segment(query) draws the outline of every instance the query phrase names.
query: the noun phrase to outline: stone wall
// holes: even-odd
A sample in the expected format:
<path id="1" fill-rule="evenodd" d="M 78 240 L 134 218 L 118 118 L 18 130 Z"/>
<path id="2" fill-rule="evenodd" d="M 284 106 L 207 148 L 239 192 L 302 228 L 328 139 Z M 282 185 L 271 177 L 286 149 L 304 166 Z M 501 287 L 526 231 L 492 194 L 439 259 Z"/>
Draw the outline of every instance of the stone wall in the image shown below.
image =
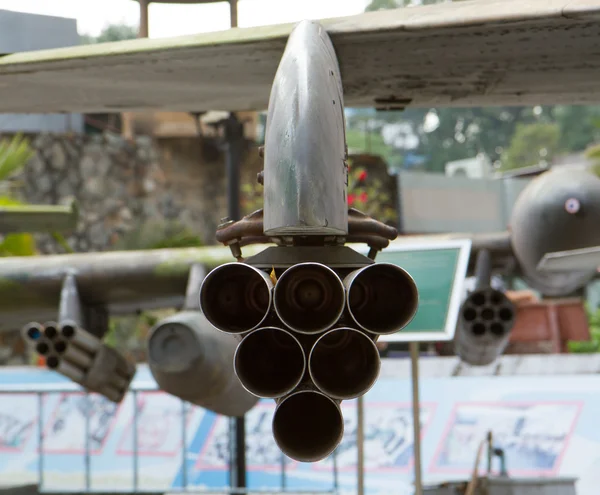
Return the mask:
<path id="1" fill-rule="evenodd" d="M 37 153 L 25 168 L 20 181 L 19 195 L 29 203 L 48 204 L 68 204 L 75 198 L 81 211 L 77 230 L 66 239 L 74 251 L 95 251 L 134 246 L 127 242 L 134 232 L 144 228 L 156 236 L 158 230 L 172 226 L 184 226 L 208 244 L 214 243 L 214 233 L 220 218 L 226 215 L 226 178 L 223 154 L 212 139 L 188 138 L 167 138 L 156 141 L 142 136 L 131 143 L 111 133 L 99 136 L 63 135 L 41 135 L 32 139 L 32 144 Z M 254 180 L 262 164 L 255 147 L 248 143 L 242 167 L 242 181 Z M 44 252 L 60 251 L 56 243 L 47 236 L 40 236 L 40 249 Z"/>

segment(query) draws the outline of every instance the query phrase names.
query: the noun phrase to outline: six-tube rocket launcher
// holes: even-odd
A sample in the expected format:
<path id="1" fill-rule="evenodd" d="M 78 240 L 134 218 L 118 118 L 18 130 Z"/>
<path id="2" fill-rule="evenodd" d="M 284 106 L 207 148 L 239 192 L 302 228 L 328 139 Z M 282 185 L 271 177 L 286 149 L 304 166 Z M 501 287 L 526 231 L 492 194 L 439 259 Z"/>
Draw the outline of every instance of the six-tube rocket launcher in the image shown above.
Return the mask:
<path id="1" fill-rule="evenodd" d="M 217 231 L 217 239 L 230 247 L 237 261 L 216 267 L 204 278 L 200 293 L 200 306 L 207 320 L 219 330 L 240 339 L 232 363 L 243 388 L 258 397 L 275 399 L 276 403 L 272 426 L 275 442 L 285 454 L 298 461 L 315 462 L 331 454 L 342 439 L 344 423 L 340 406 L 341 401 L 362 396 L 372 387 L 380 373 L 380 358 L 375 343 L 378 336 L 398 332 L 411 321 L 417 309 L 418 295 L 415 283 L 406 271 L 394 264 L 374 263 L 375 254 L 397 236 L 396 230 L 353 209 L 347 209 L 347 174 L 343 90 L 336 54 L 326 31 L 318 22 L 305 21 L 298 24 L 289 37 L 272 86 L 266 122 L 263 172 L 258 176 L 264 187 L 264 208 L 237 222 L 224 222 Z M 276 245 L 246 259 L 242 257 L 242 246 L 267 239 Z M 343 245 L 353 241 L 366 242 L 370 248 L 369 256 L 365 256 Z"/>

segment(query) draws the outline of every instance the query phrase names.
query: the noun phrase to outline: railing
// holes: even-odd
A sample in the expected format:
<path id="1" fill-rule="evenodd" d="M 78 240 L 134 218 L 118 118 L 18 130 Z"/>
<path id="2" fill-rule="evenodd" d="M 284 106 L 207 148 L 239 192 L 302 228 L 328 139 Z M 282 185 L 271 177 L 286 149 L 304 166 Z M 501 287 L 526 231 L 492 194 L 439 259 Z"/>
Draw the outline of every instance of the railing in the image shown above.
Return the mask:
<path id="1" fill-rule="evenodd" d="M 44 424 L 45 410 L 45 396 L 52 394 L 70 394 L 85 395 L 85 410 L 90 412 L 90 396 L 97 394 L 88 394 L 75 384 L 53 385 L 41 385 L 37 383 L 33 386 L 0 384 L 0 402 L 4 394 L 35 395 L 37 399 L 36 430 L 38 451 L 37 466 L 37 484 L 40 492 L 87 493 L 154 493 L 158 492 L 181 493 L 210 493 L 247 494 L 256 493 L 267 494 L 271 493 L 310 494 L 337 494 L 339 490 L 337 460 L 333 453 L 333 481 L 331 490 L 306 490 L 288 487 L 288 480 L 286 470 L 286 457 L 281 454 L 279 487 L 270 489 L 235 488 L 230 486 L 219 488 L 204 488 L 190 485 L 189 480 L 188 456 L 189 426 L 187 421 L 190 404 L 178 399 L 180 403 L 180 432 L 181 486 L 172 486 L 165 488 L 151 489 L 140 487 L 140 460 L 138 423 L 140 414 L 138 397 L 141 392 L 158 392 L 156 384 L 151 382 L 132 384 L 128 394 L 133 399 L 132 426 L 132 487 L 130 491 L 121 489 L 115 490 L 97 489 L 92 487 L 92 455 L 90 443 L 90 422 L 91 414 L 85 414 L 84 445 L 83 459 L 84 463 L 84 489 L 65 490 L 62 486 L 59 490 L 46 488 L 46 468 L 47 452 L 45 452 Z M 228 429 L 229 467 L 230 471 L 234 454 L 234 446 L 230 428 Z"/>

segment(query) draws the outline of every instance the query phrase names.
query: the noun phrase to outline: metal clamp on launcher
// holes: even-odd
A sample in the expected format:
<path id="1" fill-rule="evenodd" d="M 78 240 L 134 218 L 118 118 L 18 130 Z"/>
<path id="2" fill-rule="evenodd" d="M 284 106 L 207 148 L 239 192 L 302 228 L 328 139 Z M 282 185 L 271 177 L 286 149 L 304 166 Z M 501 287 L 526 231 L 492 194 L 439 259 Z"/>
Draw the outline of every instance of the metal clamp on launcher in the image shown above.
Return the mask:
<path id="1" fill-rule="evenodd" d="M 43 324 L 32 322 L 22 328 L 22 335 L 25 341 L 34 347 L 35 351 L 45 358 L 47 368 L 64 375 L 88 391 L 97 393 L 116 403 L 122 400 L 136 372 L 135 366 L 129 362 L 116 350 L 106 345 L 98 338 L 83 328 L 96 316 L 91 308 L 85 308 L 80 299 L 75 277 L 71 272 L 65 276 L 61 290 L 58 317 L 58 322 L 49 321 Z"/>

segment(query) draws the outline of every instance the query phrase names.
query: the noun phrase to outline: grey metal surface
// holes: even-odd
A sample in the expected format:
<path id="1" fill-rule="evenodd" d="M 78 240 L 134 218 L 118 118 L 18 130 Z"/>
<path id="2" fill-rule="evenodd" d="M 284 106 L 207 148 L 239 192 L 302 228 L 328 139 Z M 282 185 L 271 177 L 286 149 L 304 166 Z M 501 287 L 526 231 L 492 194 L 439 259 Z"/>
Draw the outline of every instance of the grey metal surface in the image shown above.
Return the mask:
<path id="1" fill-rule="evenodd" d="M 321 21 L 332 37 L 338 55 L 346 89 L 345 98 L 348 106 L 419 107 L 560 104 L 587 104 L 598 101 L 600 69 L 597 41 L 600 30 L 600 1 L 538 0 L 496 0 L 492 1 L 444 2 L 434 5 L 369 13 Z M 293 25 L 270 25 L 194 35 L 173 39 L 143 39 L 102 46 L 79 47 L 35 56 L 12 56 L 0 63 L 0 84 L 7 84 L 14 97 L 0 100 L 0 111 L 31 112 L 84 111 L 88 112 L 145 111 L 259 110 L 267 107 L 269 88 L 287 38 Z"/>
<path id="2" fill-rule="evenodd" d="M 41 321 L 57 318 L 60 292 L 65 274 L 69 272 L 74 273 L 82 300 L 88 305 L 107 305 L 112 314 L 131 313 L 139 309 L 182 307 L 185 301 L 187 283 L 190 267 L 198 262 L 209 269 L 233 260 L 228 248 L 198 248 L 164 249 L 145 251 L 86 253 L 32 257 L 13 257 L 0 259 L 0 312 L 2 316 L 0 330 L 19 328 L 32 320 Z M 266 246 L 250 246 L 244 249 L 249 254 L 260 252 Z"/>
<path id="3" fill-rule="evenodd" d="M 547 273 L 537 271 L 537 265 L 546 253 L 600 246 L 600 178 L 586 170 L 574 170 L 566 168 L 556 168 L 533 179 L 519 197 L 515 205 L 510 219 L 511 239 L 514 252 L 524 274 L 524 279 L 533 287 L 546 296 L 559 296 L 569 294 L 592 279 L 597 274 L 597 265 L 592 258 L 588 267 L 576 271 Z"/>
<path id="4" fill-rule="evenodd" d="M 23 232 L 59 232 L 75 230 L 79 216 L 79 212 L 76 203 L 72 203 L 70 206 L 50 205 L 28 205 L 8 206 L 0 207 L 0 234 Z M 0 133 L 2 129 L 0 126 Z"/>
<path id="5" fill-rule="evenodd" d="M 503 293 L 488 286 L 482 289 L 478 289 L 469 294 L 460 309 L 458 322 L 454 340 L 454 349 L 463 362 L 473 366 L 486 366 L 491 364 L 503 353 L 509 342 L 511 331 L 514 325 L 516 310 L 513 304 Z"/>
<path id="6" fill-rule="evenodd" d="M 316 22 L 302 21 L 291 33 L 274 79 L 269 102 L 265 134 L 264 169 L 264 230 L 266 235 L 344 235 L 348 232 L 347 177 L 343 89 L 335 51 L 325 29 Z"/>
<path id="7" fill-rule="evenodd" d="M 242 416 L 257 404 L 258 398 L 243 388 L 233 369 L 233 359 L 239 341 L 237 337 L 219 331 L 209 323 L 202 313 L 195 311 L 187 311 L 178 313 L 159 322 L 151 331 L 148 341 L 149 369 L 162 390 L 196 405 L 227 416 Z"/>

